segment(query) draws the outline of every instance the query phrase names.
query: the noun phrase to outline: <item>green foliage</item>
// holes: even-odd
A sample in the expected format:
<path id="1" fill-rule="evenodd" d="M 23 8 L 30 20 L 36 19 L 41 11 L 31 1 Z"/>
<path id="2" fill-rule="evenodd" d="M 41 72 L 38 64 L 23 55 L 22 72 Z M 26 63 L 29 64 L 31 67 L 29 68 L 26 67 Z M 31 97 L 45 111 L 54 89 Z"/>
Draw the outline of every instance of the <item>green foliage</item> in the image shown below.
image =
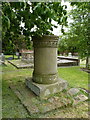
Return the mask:
<path id="1" fill-rule="evenodd" d="M 67 45 L 65 46 L 64 44 L 64 50 L 66 46 L 67 51 L 74 52 L 78 52 L 79 55 L 81 59 L 86 59 L 84 58 L 90 57 L 90 18 L 89 13 L 90 9 L 89 4 L 88 2 L 79 3 L 79 2 L 74 3 L 73 1 L 72 5 L 74 6 L 69 15 L 69 16 L 73 21 L 70 25 L 70 27 L 68 33 L 66 33 L 64 37 L 62 37 L 60 42 L 61 42 L 59 46 L 60 46 L 61 48 L 63 43 Z"/>
<path id="2" fill-rule="evenodd" d="M 56 26 L 52 24 L 52 20 L 56 21 L 58 24 L 62 26 L 62 33 L 63 31 L 63 26 L 68 24 L 67 23 L 66 20 L 67 20 L 66 11 L 66 6 L 61 6 L 61 3 L 59 2 L 31 2 L 33 3 L 27 2 L 3 2 L 2 5 L 2 29 L 3 47 L 6 52 L 6 48 L 4 47 L 5 43 L 7 47 L 8 45 L 8 44 L 12 43 L 11 46 L 13 46 L 11 50 L 15 51 L 16 44 L 16 42 L 18 47 L 20 45 L 20 41 L 22 44 L 23 40 L 22 42 L 18 37 L 22 34 L 25 36 L 25 40 L 28 47 L 29 48 L 33 48 L 31 47 L 29 47 L 31 45 L 30 38 L 31 37 L 36 35 L 37 36 L 47 35 L 52 34 L 53 28 L 58 26 Z M 23 27 L 21 24 L 22 22 L 24 25 Z M 19 42 L 17 42 L 17 38 L 18 40 L 20 40 Z"/>
<path id="3" fill-rule="evenodd" d="M 71 11 L 71 15 L 74 21 L 71 25 L 71 27 L 72 27 L 70 32 L 74 35 L 77 42 L 77 46 L 78 52 L 81 58 L 83 58 L 89 56 L 90 52 L 89 45 L 90 47 L 90 33 L 89 29 L 90 25 L 90 21 L 88 20 L 90 20 L 89 13 L 90 10 L 89 3 L 84 3 L 80 4 L 82 3 L 75 4 L 77 3 L 72 3 L 77 5 L 76 9 L 75 9 Z"/>
<path id="4" fill-rule="evenodd" d="M 71 52 L 72 54 L 79 51 L 76 49 L 77 45 L 75 39 L 75 37 L 70 34 L 72 33 L 67 33 L 63 35 L 62 34 L 60 41 L 59 40 L 58 51 L 61 53 L 67 53 Z"/>

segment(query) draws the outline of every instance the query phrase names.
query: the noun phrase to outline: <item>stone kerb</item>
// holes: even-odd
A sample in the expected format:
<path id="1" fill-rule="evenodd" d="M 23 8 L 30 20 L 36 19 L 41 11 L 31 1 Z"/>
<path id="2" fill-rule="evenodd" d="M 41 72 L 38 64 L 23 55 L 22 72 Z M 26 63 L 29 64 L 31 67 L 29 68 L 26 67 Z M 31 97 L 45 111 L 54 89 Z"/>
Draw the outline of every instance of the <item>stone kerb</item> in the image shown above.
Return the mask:
<path id="1" fill-rule="evenodd" d="M 66 88 L 67 84 L 66 85 L 66 81 L 64 81 L 58 78 L 57 71 L 57 50 L 58 38 L 59 40 L 58 36 L 49 35 L 51 36 L 44 35 L 46 36 L 40 37 L 33 37 L 34 54 L 34 69 L 32 78 L 26 80 L 26 85 L 35 93 L 40 96 L 47 96 L 48 94 L 52 94 L 58 92 L 59 92 Z"/>

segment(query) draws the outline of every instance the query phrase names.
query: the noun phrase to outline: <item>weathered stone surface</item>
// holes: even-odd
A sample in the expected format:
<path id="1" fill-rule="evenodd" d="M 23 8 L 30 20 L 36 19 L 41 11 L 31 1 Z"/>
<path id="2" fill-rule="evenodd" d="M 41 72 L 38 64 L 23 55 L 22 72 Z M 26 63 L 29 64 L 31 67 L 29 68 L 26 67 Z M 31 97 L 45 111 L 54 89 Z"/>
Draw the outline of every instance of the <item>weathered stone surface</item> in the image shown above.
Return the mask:
<path id="1" fill-rule="evenodd" d="M 5 57 L 3 53 L 1 53 L 0 58 L 0 65 L 5 65 Z"/>
<path id="2" fill-rule="evenodd" d="M 73 105 L 80 104 L 78 103 L 83 102 L 89 99 L 88 98 L 88 97 L 83 94 L 80 94 L 74 97 L 74 101 Z"/>
<path id="3" fill-rule="evenodd" d="M 35 66 L 31 63 L 27 63 L 20 60 L 8 60 L 8 62 L 14 66 L 19 69 L 26 68 L 33 68 Z"/>
<path id="4" fill-rule="evenodd" d="M 37 83 L 42 84 L 52 84 L 56 82 L 57 82 L 58 78 L 57 80 L 57 50 L 58 36 L 50 35 L 45 35 L 41 37 L 34 36 L 36 37 L 33 37 L 34 54 L 34 70 L 32 78 L 33 78 L 32 80 Z"/>
<path id="5" fill-rule="evenodd" d="M 62 91 L 64 88 L 65 90 L 67 86 L 67 82 L 66 81 L 59 78 L 58 79 L 57 70 L 57 46 L 59 37 L 58 36 L 50 35 L 44 35 L 41 37 L 34 36 L 32 40 L 33 40 L 34 52 L 34 69 L 33 73 L 32 78 L 26 79 L 26 85 L 37 95 L 41 97 L 44 97 L 49 95 L 52 94 Z"/>
<path id="6" fill-rule="evenodd" d="M 72 105 L 70 106 L 74 105 L 77 106 L 75 105 L 82 103 L 83 105 L 83 101 L 87 100 L 87 97 L 86 96 L 82 96 L 81 94 L 74 97 L 68 97 L 68 96 L 67 92 L 60 92 L 56 94 L 46 97 L 43 99 L 37 96 L 25 86 L 25 83 L 19 81 L 18 84 L 14 85 L 15 84 L 11 85 L 10 86 L 10 87 L 19 99 L 23 105 L 27 110 L 30 114 L 40 114 L 38 113 L 42 114 L 42 113 L 44 114 L 48 112 L 59 108 L 63 108 L 65 106 Z"/>
<path id="7" fill-rule="evenodd" d="M 87 95 L 89 95 L 85 93 L 82 89 L 83 88 L 72 88 L 66 92 L 70 95 L 71 95 L 71 96 L 73 99 L 73 105 L 76 105 L 89 99 L 88 98 Z M 82 93 L 82 91 L 83 91 L 83 92 Z"/>
<path id="8" fill-rule="evenodd" d="M 57 77 L 55 76 L 57 73 L 57 53 L 56 55 L 57 51 L 57 48 L 34 48 L 34 72 L 33 76 L 35 79 L 35 80 L 33 79 L 35 83 L 36 78 L 35 76 L 39 75 L 38 74 L 42 76 L 44 75 L 49 76 L 51 74 L 53 78 L 53 76 L 54 74 L 55 78 Z M 57 80 L 57 78 L 54 82 L 54 79 L 52 79 L 50 82 L 48 78 L 47 80 L 41 82 L 40 80 L 42 79 L 39 79 L 38 83 L 46 84 L 45 83 L 46 81 L 48 85 L 48 81 L 49 83 L 53 83 L 56 82 Z"/>
<path id="9" fill-rule="evenodd" d="M 43 84 L 50 84 L 54 83 L 58 81 L 58 78 L 57 73 L 53 74 L 37 74 L 33 72 L 33 83 L 35 80 L 36 83 Z"/>
<path id="10" fill-rule="evenodd" d="M 55 109 L 57 109 L 71 104 L 71 99 L 68 98 L 66 93 L 61 92 L 60 91 L 58 95 L 56 94 L 55 94 L 52 96 L 46 97 L 43 99 L 37 96 L 25 86 L 25 83 L 20 82 L 16 85 L 10 85 L 10 87 L 14 92 L 20 100 L 21 102 L 28 111 L 30 114 L 42 113 L 46 113 Z"/>
<path id="11" fill-rule="evenodd" d="M 70 66 L 71 65 L 72 66 L 76 66 L 80 64 L 80 60 L 78 58 L 71 56 L 73 57 L 66 56 L 68 57 L 64 56 L 57 56 L 58 59 L 62 61 L 63 62 L 58 63 L 59 66 L 63 66 L 63 65 L 67 66 L 65 65 Z"/>
<path id="12" fill-rule="evenodd" d="M 52 94 L 59 92 L 67 88 L 67 82 L 65 80 L 59 79 L 58 82 L 51 84 L 39 84 L 32 81 L 32 78 L 27 78 L 26 81 L 26 86 L 28 86 L 28 88 L 29 88 L 37 95 L 41 97 L 44 97 L 49 95 Z"/>
<path id="13" fill-rule="evenodd" d="M 57 65 L 58 67 L 63 66 L 77 66 L 77 62 L 75 61 L 62 59 L 60 61 L 60 58 L 57 62 Z"/>
<path id="14" fill-rule="evenodd" d="M 68 90 L 68 92 L 70 95 L 74 95 L 78 93 L 80 90 L 79 88 L 72 88 Z"/>
<path id="15" fill-rule="evenodd" d="M 22 56 L 21 60 L 24 62 L 28 63 L 29 64 L 34 62 L 33 59 L 34 61 L 33 55 L 33 51 L 28 51 L 30 52 L 22 52 Z"/>
<path id="16" fill-rule="evenodd" d="M 44 47 L 49 48 L 51 47 L 52 48 L 57 48 L 58 42 L 57 43 L 58 39 L 58 36 L 52 35 L 45 35 L 42 37 L 36 37 L 38 36 L 33 37 L 33 41 L 34 45 L 33 43 L 34 48 L 46 48 Z M 38 41 L 37 42 L 37 40 L 38 40 Z"/>

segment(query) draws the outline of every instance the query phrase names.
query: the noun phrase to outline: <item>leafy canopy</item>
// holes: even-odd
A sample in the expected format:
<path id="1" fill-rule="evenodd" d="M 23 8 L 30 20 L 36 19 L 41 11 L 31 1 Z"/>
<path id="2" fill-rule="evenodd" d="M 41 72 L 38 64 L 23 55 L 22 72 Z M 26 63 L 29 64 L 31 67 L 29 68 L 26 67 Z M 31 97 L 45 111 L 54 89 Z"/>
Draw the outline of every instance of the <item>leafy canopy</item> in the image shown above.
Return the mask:
<path id="1" fill-rule="evenodd" d="M 90 17 L 89 15 L 90 7 L 89 3 L 85 2 L 81 3 L 82 2 L 78 3 L 80 2 L 73 3 L 75 2 L 72 3 L 74 9 L 72 9 L 72 12 L 71 10 L 69 17 L 70 15 L 70 17 L 73 21 L 70 25 L 70 30 L 66 34 L 61 40 L 60 47 L 62 44 L 62 40 L 65 45 L 66 43 L 67 49 L 67 50 L 72 52 L 73 49 L 75 51 L 73 52 L 78 52 L 80 57 L 82 58 L 86 58 L 86 57 L 90 56 Z"/>
<path id="2" fill-rule="evenodd" d="M 33 36 L 37 35 L 39 36 L 51 34 L 51 31 L 53 31 L 53 27 L 58 27 L 52 24 L 52 20 L 56 21 L 59 25 L 62 25 L 62 32 L 63 30 L 63 26 L 66 25 L 67 16 L 66 15 L 66 6 L 61 6 L 61 3 L 59 2 L 40 2 L 31 2 L 33 3 L 27 2 L 12 2 L 10 3 L 3 3 L 2 7 L 3 17 L 2 22 L 3 20 L 3 32 L 6 32 L 7 30 L 14 31 L 12 32 L 20 34 L 22 33 L 26 36 Z M 24 27 L 20 26 L 22 21 L 23 24 L 24 22 Z"/>
<path id="3" fill-rule="evenodd" d="M 16 47 L 16 46 L 20 46 L 20 42 L 24 42 L 24 44 L 27 44 L 26 48 L 32 48 L 28 46 L 32 45 L 31 44 L 30 39 L 30 37 L 35 36 L 49 35 L 52 34 L 53 28 L 58 26 L 52 24 L 52 20 L 54 20 L 58 24 L 62 26 L 62 32 L 64 31 L 63 28 L 64 25 L 67 25 L 67 21 L 66 23 L 67 18 L 66 14 L 67 14 L 66 10 L 66 6 L 61 6 L 61 3 L 59 2 L 31 2 L 3 2 L 2 5 L 2 30 L 3 48 L 6 52 L 7 50 L 8 46 L 12 46 L 11 49 L 11 50 L 15 51 Z M 22 35 L 24 35 L 24 41 L 19 38 Z"/>

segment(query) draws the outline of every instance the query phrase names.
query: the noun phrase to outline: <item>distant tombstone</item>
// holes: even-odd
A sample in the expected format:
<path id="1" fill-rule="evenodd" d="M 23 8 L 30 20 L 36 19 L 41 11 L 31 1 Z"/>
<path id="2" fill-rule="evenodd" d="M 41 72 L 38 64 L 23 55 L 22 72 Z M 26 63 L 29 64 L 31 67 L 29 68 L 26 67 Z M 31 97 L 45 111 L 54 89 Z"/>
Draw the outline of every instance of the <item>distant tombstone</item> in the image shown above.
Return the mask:
<path id="1" fill-rule="evenodd" d="M 4 64 L 5 62 L 5 57 L 3 53 L 1 53 L 0 58 L 0 64 Z"/>
<path id="2" fill-rule="evenodd" d="M 72 55 L 72 53 L 68 53 L 68 56 L 71 57 Z"/>
<path id="3" fill-rule="evenodd" d="M 33 51 L 29 51 L 27 52 L 22 52 L 22 59 L 21 60 L 28 63 L 33 63 Z"/>
<path id="4" fill-rule="evenodd" d="M 19 52 L 16 52 L 16 56 L 19 56 Z"/>
<path id="5" fill-rule="evenodd" d="M 67 54 L 63 53 L 64 56 L 67 56 L 65 55 Z"/>

